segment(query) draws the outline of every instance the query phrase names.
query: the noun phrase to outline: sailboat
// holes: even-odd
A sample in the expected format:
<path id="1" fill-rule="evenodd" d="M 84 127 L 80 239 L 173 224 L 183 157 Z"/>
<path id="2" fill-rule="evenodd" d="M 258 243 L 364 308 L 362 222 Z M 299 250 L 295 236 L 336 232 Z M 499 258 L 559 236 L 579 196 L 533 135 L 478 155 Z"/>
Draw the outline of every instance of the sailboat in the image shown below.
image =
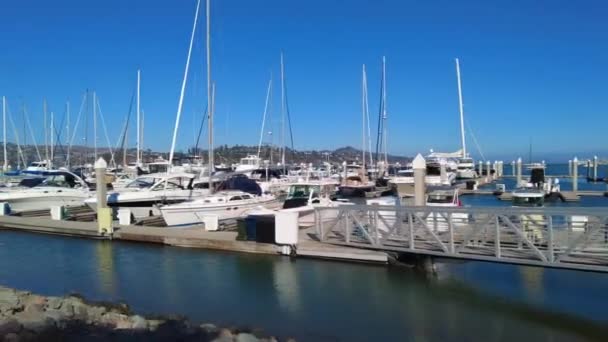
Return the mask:
<path id="1" fill-rule="evenodd" d="M 464 125 L 464 111 L 461 80 L 459 59 L 457 57 L 455 60 L 457 77 L 458 87 L 459 106 L 460 118 L 460 123 L 461 145 L 462 145 L 461 154 L 460 158 L 457 159 L 457 164 L 456 177 L 460 179 L 472 179 L 477 178 L 477 174 L 475 170 L 475 166 L 474 161 L 467 153 L 466 146 L 466 141 Z"/>

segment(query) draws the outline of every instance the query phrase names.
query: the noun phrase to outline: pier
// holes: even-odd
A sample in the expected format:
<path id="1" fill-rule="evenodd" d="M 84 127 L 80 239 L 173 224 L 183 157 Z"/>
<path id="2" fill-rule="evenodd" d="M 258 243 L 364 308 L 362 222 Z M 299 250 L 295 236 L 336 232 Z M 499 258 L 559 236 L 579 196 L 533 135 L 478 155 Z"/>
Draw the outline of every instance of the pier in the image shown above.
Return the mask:
<path id="1" fill-rule="evenodd" d="M 319 208 L 316 212 L 316 227 L 319 238 L 323 242 L 339 245 L 385 251 L 466 260 L 474 260 L 570 269 L 608 272 L 608 213 L 602 208 L 470 208 L 412 207 L 378 206 L 358 206 L 350 205 L 337 208 Z"/>

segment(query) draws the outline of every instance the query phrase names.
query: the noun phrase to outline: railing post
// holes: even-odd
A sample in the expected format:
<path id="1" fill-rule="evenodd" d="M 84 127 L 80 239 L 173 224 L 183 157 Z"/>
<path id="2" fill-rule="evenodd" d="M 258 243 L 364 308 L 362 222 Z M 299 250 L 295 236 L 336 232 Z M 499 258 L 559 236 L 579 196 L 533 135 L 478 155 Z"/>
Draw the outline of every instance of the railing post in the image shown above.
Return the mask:
<path id="1" fill-rule="evenodd" d="M 374 236 L 373 241 L 374 241 L 376 246 L 379 246 L 379 232 L 378 228 L 379 218 L 379 214 L 377 208 L 372 208 L 373 212 L 373 228 L 372 228 Z"/>
<path id="2" fill-rule="evenodd" d="M 411 212 L 408 212 L 408 216 L 409 232 L 409 247 L 412 251 L 413 250 L 415 249 L 414 238 L 414 229 L 413 216 Z"/>
<path id="3" fill-rule="evenodd" d="M 345 233 L 345 240 L 347 244 L 350 244 L 350 227 L 351 225 L 349 223 L 349 213 L 346 209 L 344 212 L 343 218 L 343 222 Z"/>
<path id="4" fill-rule="evenodd" d="M 499 217 L 497 214 L 495 217 L 495 256 L 498 258 L 502 257 L 501 256 L 501 251 L 500 226 Z"/>
<path id="5" fill-rule="evenodd" d="M 454 254 L 455 250 L 454 245 L 454 233 L 453 229 L 454 229 L 452 213 L 450 211 L 447 216 L 448 223 L 449 237 L 449 252 L 452 254 Z"/>
<path id="6" fill-rule="evenodd" d="M 555 260 L 554 256 L 553 235 L 553 217 L 552 215 L 548 215 L 548 250 L 549 254 L 548 258 L 549 262 L 553 263 Z"/>

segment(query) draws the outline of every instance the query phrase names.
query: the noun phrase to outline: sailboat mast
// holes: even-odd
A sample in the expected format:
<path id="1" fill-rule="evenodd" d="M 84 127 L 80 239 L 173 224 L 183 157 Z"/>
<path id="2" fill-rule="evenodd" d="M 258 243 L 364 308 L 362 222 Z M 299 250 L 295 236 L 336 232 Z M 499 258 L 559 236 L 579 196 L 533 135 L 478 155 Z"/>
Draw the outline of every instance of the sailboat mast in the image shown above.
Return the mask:
<path id="1" fill-rule="evenodd" d="M 53 159 L 54 161 L 54 114 L 51 110 L 50 117 L 50 129 L 51 133 L 50 138 L 50 155 L 49 168 L 52 169 Z"/>
<path id="2" fill-rule="evenodd" d="M 141 126 L 140 137 L 141 141 L 140 146 L 141 153 L 140 157 L 140 161 L 143 161 L 144 141 L 144 126 L 145 114 L 143 110 L 141 112 Z"/>
<path id="3" fill-rule="evenodd" d="M 96 93 L 94 90 L 93 95 L 93 116 L 94 140 L 94 159 L 96 162 L 98 157 L 97 144 L 97 112 L 96 107 L 97 109 L 97 102 Z"/>
<path id="4" fill-rule="evenodd" d="M 210 25 L 210 20 L 211 0 L 206 0 L 206 50 L 207 82 L 207 101 L 209 109 L 208 112 L 208 132 L 209 146 L 208 155 L 209 171 L 208 169 L 209 177 L 209 189 L 210 193 L 213 193 L 212 174 L 214 167 L 213 135 L 213 116 L 214 106 L 212 94 L 211 73 L 211 56 Z"/>
<path id="5" fill-rule="evenodd" d="M 137 89 L 136 110 L 137 130 L 136 151 L 137 155 L 136 160 L 136 165 L 140 167 L 140 150 L 141 146 L 140 145 L 141 139 L 140 132 L 141 134 L 140 127 L 140 119 L 141 121 L 140 114 L 140 71 L 138 68 L 137 73 Z"/>
<path id="6" fill-rule="evenodd" d="M 67 126 L 66 124 L 67 139 L 70 139 L 70 104 L 69 99 L 66 103 L 66 116 Z M 71 145 L 68 140 L 67 152 L 66 161 L 66 165 L 69 169 L 70 165 L 70 161 Z"/>
<path id="7" fill-rule="evenodd" d="M 461 135 L 462 153 L 463 158 L 467 156 L 466 147 L 465 133 L 464 126 L 464 115 L 463 102 L 462 91 L 460 71 L 459 60 L 458 58 L 455 59 L 458 87 L 459 106 L 460 118 L 460 131 Z"/>
<path id="8" fill-rule="evenodd" d="M 383 84 L 382 86 L 383 92 L 382 96 L 383 106 L 383 137 L 384 159 L 385 167 L 388 167 L 388 163 L 387 140 L 387 121 L 386 98 L 386 58 L 387 57 L 383 56 L 382 69 L 382 80 Z"/>
<path id="9" fill-rule="evenodd" d="M 48 161 L 49 159 L 48 140 L 47 120 L 47 102 L 45 98 L 43 101 L 43 117 L 44 115 L 43 122 L 44 127 L 45 147 L 45 160 Z"/>
<path id="10" fill-rule="evenodd" d="M 284 171 L 286 169 L 285 162 L 285 122 L 286 104 L 285 91 L 284 68 L 284 61 L 283 54 L 282 51 L 280 55 L 281 81 L 281 162 Z"/>
<path id="11" fill-rule="evenodd" d="M 7 145 L 6 121 L 6 99 L 4 95 L 2 98 L 2 103 L 3 123 L 3 152 L 4 156 L 3 171 L 7 171 L 8 167 Z"/>
<path id="12" fill-rule="evenodd" d="M 362 161 L 363 167 L 365 170 L 366 162 L 366 127 L 366 101 L 365 97 L 366 69 L 365 64 L 363 64 L 362 69 Z"/>
<path id="13" fill-rule="evenodd" d="M 261 129 L 259 142 L 258 147 L 257 157 L 260 158 L 262 144 L 265 131 L 266 119 L 267 114 L 269 105 L 271 91 L 272 89 L 272 74 L 271 76 L 268 85 L 268 87 L 263 116 L 262 126 Z"/>
<path id="14" fill-rule="evenodd" d="M 198 0 L 197 3 L 194 21 L 190 42 L 189 47 L 185 69 L 180 95 L 176 117 L 176 120 L 172 139 L 172 143 L 169 155 L 169 162 L 172 167 L 172 162 L 176 145 L 177 134 L 179 127 L 179 123 L 183 106 L 183 102 L 189 67 L 193 45 L 198 19 L 200 4 L 201 0 Z"/>

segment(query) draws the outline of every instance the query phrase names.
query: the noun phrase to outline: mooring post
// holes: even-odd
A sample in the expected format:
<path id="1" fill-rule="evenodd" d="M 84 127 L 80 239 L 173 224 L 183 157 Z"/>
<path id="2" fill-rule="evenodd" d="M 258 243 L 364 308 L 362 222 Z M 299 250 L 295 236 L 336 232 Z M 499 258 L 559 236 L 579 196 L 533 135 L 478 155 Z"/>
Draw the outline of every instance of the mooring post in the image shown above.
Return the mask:
<path id="1" fill-rule="evenodd" d="M 570 176 L 571 178 L 572 174 L 572 160 L 568 160 L 568 176 Z"/>
<path id="2" fill-rule="evenodd" d="M 594 156 L 593 163 L 593 180 L 594 182 L 597 181 L 598 163 L 598 157 L 596 156 Z"/>
<path id="3" fill-rule="evenodd" d="M 346 181 L 347 175 L 347 163 L 345 160 L 342 164 L 343 170 L 343 181 Z"/>
<path id="4" fill-rule="evenodd" d="M 445 163 L 440 163 L 440 183 L 444 185 L 448 183 L 448 179 L 446 167 Z"/>
<path id="5" fill-rule="evenodd" d="M 97 207 L 97 212 L 98 230 L 99 234 L 113 234 L 112 223 L 112 209 L 107 207 L 107 187 L 105 178 L 107 166 L 107 162 L 101 157 L 95 162 L 96 187 Z"/>
<path id="6" fill-rule="evenodd" d="M 483 162 L 481 159 L 479 162 L 479 175 L 477 175 L 481 178 L 483 175 Z"/>
<path id="7" fill-rule="evenodd" d="M 425 180 L 426 172 L 426 162 L 422 155 L 418 154 L 414 159 L 412 163 L 413 168 L 414 172 L 414 202 L 416 206 L 424 206 L 426 202 L 426 184 Z"/>
<path id="8" fill-rule="evenodd" d="M 575 156 L 573 160 L 572 171 L 572 190 L 575 192 L 579 191 L 578 190 L 578 158 L 576 157 Z"/>
<path id="9" fill-rule="evenodd" d="M 486 161 L 486 182 L 490 182 L 492 181 L 491 176 L 491 165 L 490 161 Z"/>
<path id="10" fill-rule="evenodd" d="M 513 161 L 511 162 L 512 170 L 512 176 L 516 176 L 516 165 L 515 161 Z"/>
<path id="11" fill-rule="evenodd" d="M 522 160 L 520 156 L 517 160 L 516 171 L 517 172 L 516 177 L 516 187 L 518 187 L 521 185 L 522 179 Z"/>

